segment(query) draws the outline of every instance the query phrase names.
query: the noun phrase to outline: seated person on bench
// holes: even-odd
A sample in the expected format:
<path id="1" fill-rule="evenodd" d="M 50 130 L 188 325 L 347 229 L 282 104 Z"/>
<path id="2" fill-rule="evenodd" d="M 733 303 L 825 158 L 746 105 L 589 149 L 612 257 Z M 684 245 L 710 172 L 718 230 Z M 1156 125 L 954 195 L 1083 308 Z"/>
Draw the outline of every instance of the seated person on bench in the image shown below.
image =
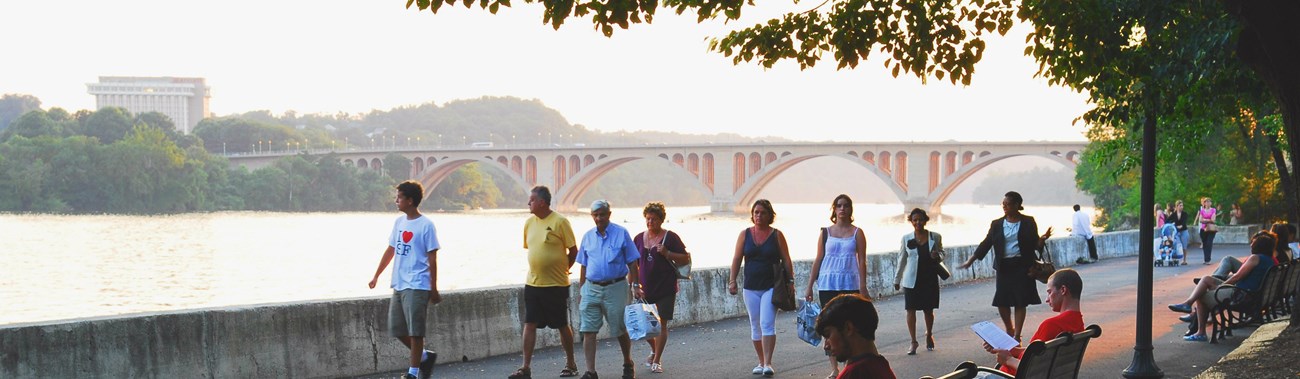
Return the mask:
<path id="1" fill-rule="evenodd" d="M 1063 332 L 1076 333 L 1084 331 L 1085 327 L 1080 309 L 1080 298 L 1083 287 L 1083 282 L 1077 271 L 1066 268 L 1057 271 L 1049 278 L 1046 290 L 1046 301 L 1053 311 L 1060 313 L 1043 321 L 1030 341 L 1047 341 L 1055 338 Z M 985 350 L 997 356 L 997 362 L 1001 365 L 999 369 L 1014 377 L 1025 348 L 1017 346 L 1009 350 L 998 350 L 985 343 Z"/>

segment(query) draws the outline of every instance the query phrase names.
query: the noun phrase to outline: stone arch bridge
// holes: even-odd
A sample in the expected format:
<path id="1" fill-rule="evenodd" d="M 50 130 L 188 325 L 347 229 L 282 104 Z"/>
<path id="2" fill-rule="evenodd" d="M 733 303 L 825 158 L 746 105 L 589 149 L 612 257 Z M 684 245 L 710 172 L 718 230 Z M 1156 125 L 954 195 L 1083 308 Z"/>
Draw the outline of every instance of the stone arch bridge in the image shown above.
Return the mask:
<path id="1" fill-rule="evenodd" d="M 363 169 L 382 169 L 384 155 L 395 152 L 411 160 L 411 175 L 430 191 L 458 168 L 473 162 L 504 172 L 524 189 L 543 184 L 551 188 L 554 208 L 564 211 L 580 210 L 582 197 L 607 173 L 623 164 L 640 159 L 664 160 L 691 177 L 690 187 L 707 195 L 713 212 L 748 212 L 748 206 L 769 183 L 790 167 L 816 157 L 837 157 L 856 163 L 864 169 L 861 173 L 880 178 L 906 210 L 920 206 L 936 214 L 952 191 L 973 174 L 997 161 L 1018 156 L 1035 156 L 1049 159 L 1071 169 L 1076 167 L 1086 142 L 1029 141 L 1025 142 L 814 142 L 703 144 L 648 144 L 642 145 L 574 146 L 414 147 L 308 151 L 312 154 L 334 153 L 344 164 Z M 229 155 L 230 164 L 256 169 L 270 164 L 278 158 L 301 151 Z"/>

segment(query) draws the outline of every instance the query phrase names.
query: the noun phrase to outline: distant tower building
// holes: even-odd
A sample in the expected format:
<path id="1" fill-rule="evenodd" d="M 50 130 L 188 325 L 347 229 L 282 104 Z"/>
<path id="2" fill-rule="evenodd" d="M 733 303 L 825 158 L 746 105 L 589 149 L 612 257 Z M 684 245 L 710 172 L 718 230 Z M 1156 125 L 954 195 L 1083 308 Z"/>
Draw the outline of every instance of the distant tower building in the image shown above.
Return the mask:
<path id="1" fill-rule="evenodd" d="M 211 116 L 209 109 L 210 88 L 206 86 L 204 78 L 160 77 L 117 77 L 101 76 L 98 83 L 88 83 L 88 92 L 96 97 L 97 109 L 108 107 L 122 107 L 134 114 L 149 112 L 159 112 L 171 118 L 179 132 L 189 134 L 201 119 Z"/>

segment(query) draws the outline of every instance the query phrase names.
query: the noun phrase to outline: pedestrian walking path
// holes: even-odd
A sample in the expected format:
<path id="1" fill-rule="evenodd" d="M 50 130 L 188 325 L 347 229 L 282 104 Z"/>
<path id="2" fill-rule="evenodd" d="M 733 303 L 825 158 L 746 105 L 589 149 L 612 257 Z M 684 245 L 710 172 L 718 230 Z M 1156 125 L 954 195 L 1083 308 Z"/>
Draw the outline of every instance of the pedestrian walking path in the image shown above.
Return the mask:
<path id="1" fill-rule="evenodd" d="M 916 356 L 905 355 L 911 341 L 906 328 L 902 296 L 876 299 L 881 321 L 876 344 L 899 378 L 917 378 L 924 375 L 940 376 L 967 360 L 991 367 L 994 358 L 981 349 L 981 340 L 970 331 L 969 325 L 988 319 L 1001 326 L 996 309 L 990 305 L 995 286 L 991 279 L 943 288 L 934 330 L 937 347 L 933 352 L 924 350 L 924 323 L 918 313 L 918 340 L 923 344 Z M 1107 259 L 1093 264 L 1075 266 L 1085 280 L 1081 306 L 1086 324 L 1100 324 L 1103 334 L 1090 344 L 1080 374 L 1081 378 L 1117 378 L 1132 360 L 1136 329 L 1137 257 Z M 749 337 L 748 320 L 742 317 L 694 325 L 671 327 L 670 343 L 662 360 L 665 373 L 651 373 L 642 363 L 650 352 L 644 341 L 633 341 L 633 359 L 638 362 L 637 377 L 655 379 L 684 378 L 754 378 L 750 371 L 758 362 Z M 1215 344 L 1182 341 L 1185 324 L 1177 320 L 1178 315 L 1166 309 L 1166 304 L 1183 301 L 1193 287 L 1192 279 L 1211 273 L 1214 267 L 1192 262 L 1190 266 L 1154 267 L 1153 316 L 1154 357 L 1167 378 L 1190 378 L 1198 375 L 1233 350 L 1253 332 L 1253 328 L 1239 329 L 1234 336 Z M 797 339 L 792 312 L 780 312 L 777 321 L 777 344 L 773 362 L 777 378 L 824 378 L 830 371 L 821 347 L 813 347 Z M 433 378 L 505 378 L 521 364 L 519 353 L 466 362 L 442 355 Z M 563 351 L 557 347 L 536 350 L 532 370 L 533 378 L 558 378 L 564 363 Z M 598 342 L 597 371 L 605 378 L 618 378 L 621 372 L 621 354 L 613 338 Z M 1042 320 L 1054 314 L 1046 304 L 1029 307 L 1024 334 L 1030 336 Z M 1246 245 L 1220 245 L 1215 250 L 1215 260 L 1227 255 L 1244 256 L 1249 253 Z M 363 378 L 393 378 L 402 374 L 396 366 L 392 372 L 370 375 Z M 574 351 L 580 368 L 584 366 L 580 342 Z M 550 329 L 538 333 L 556 333 Z"/>

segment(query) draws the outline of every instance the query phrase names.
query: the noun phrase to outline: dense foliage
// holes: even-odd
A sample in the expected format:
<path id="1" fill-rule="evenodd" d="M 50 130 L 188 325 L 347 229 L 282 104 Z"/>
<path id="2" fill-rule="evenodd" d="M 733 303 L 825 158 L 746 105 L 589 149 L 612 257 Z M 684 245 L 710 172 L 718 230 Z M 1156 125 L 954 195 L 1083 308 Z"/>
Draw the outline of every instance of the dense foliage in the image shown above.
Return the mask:
<path id="1" fill-rule="evenodd" d="M 780 60 L 792 60 L 807 69 L 830 53 L 839 68 L 853 68 L 876 52 L 885 54 L 879 61 L 896 76 L 902 71 L 924 80 L 932 77 L 967 84 L 983 54 L 985 32 L 1005 34 L 1015 21 L 1033 25 L 1025 51 L 1040 64 L 1039 74 L 1050 82 L 1088 93 L 1094 108 L 1079 118 L 1091 127 L 1089 166 L 1078 177 L 1106 209 L 1114 209 L 1120 219 L 1132 214 L 1133 170 L 1137 168 L 1138 132 L 1143 127 L 1158 128 L 1161 136 L 1159 164 L 1163 198 L 1191 198 L 1198 194 L 1257 204 L 1262 220 L 1280 212 L 1300 222 L 1300 170 L 1290 159 L 1300 155 L 1300 142 L 1290 139 L 1300 135 L 1300 68 L 1300 2 L 1289 0 L 1243 0 L 1141 1 L 961 0 L 946 2 L 915 0 L 834 0 L 791 12 L 711 40 L 708 46 L 739 63 L 756 61 L 768 68 Z M 756 6 L 754 1 L 669 0 L 662 2 L 631 0 L 524 0 L 544 5 L 542 20 L 556 28 L 571 18 L 588 19 L 605 36 L 636 23 L 650 23 L 658 9 L 697 15 L 697 20 L 738 20 L 744 10 Z M 405 7 L 437 12 L 445 5 L 477 6 L 493 13 L 512 4 L 507 0 L 408 0 Z M 1224 166 L 1202 158 L 1221 154 L 1235 159 Z M 1270 157 L 1275 173 L 1260 172 Z"/>
<path id="2" fill-rule="evenodd" d="M 71 114 L 59 108 L 41 111 L 39 99 L 24 95 L 7 95 L 0 99 L 0 117 L 9 109 L 25 110 L 0 135 L 0 192 L 14 195 L 0 197 L 0 211 L 90 213 L 162 213 L 225 210 L 324 211 L 367 211 L 391 209 L 392 185 L 408 177 L 412 161 L 399 154 L 384 156 L 383 172 L 346 167 L 330 152 L 349 146 L 356 148 L 415 145 L 431 146 L 483 142 L 512 144 L 638 143 L 646 139 L 657 141 L 700 141 L 701 137 L 669 133 L 597 133 L 567 122 L 559 113 L 535 100 L 492 98 L 456 101 L 440 106 L 431 103 L 360 115 L 299 115 L 292 111 L 278 116 L 265 111 L 202 120 L 192 135 L 178 134 L 169 118 L 159 113 L 132 114 L 117 107 Z M 501 170 L 472 163 L 460 168 L 430 191 L 423 208 L 452 210 L 525 206 L 527 189 L 521 188 Z M 604 178 L 590 194 L 622 203 L 655 199 L 681 205 L 705 204 L 707 200 L 695 190 L 661 185 L 674 179 L 670 173 L 639 175 L 647 162 L 634 162 Z M 221 154 L 287 150 L 304 152 L 254 171 L 230 167 Z M 714 141 L 744 141 L 746 137 L 725 135 L 708 137 Z"/>
<path id="3" fill-rule="evenodd" d="M 150 113 L 134 116 L 118 107 L 74 114 L 55 108 L 47 112 L 39 109 L 25 113 L 0 135 L 0 194 L 0 211 L 86 213 L 164 213 L 221 210 L 291 210 L 306 211 L 383 210 L 391 202 L 393 179 L 373 172 L 344 167 L 332 156 L 297 156 L 284 159 L 270 167 L 251 172 L 230 168 L 226 160 L 203 149 L 196 137 L 175 134 L 174 126 L 164 115 Z"/>

